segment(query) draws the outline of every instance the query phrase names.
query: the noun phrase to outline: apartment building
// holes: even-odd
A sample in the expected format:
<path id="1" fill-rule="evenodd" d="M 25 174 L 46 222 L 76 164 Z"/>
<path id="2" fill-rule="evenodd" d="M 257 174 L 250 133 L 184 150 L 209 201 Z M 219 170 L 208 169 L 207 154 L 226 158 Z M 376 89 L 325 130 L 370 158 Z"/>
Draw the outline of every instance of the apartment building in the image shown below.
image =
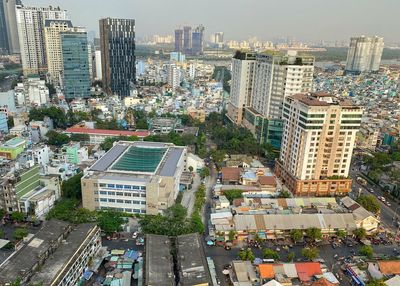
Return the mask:
<path id="1" fill-rule="evenodd" d="M 44 29 L 46 20 L 67 20 L 67 15 L 66 11 L 58 7 L 31 7 L 20 5 L 15 6 L 21 56 L 24 75 L 44 73 L 47 69 L 46 51 Z"/>
<path id="2" fill-rule="evenodd" d="M 384 46 L 384 42 L 383 38 L 379 37 L 368 37 L 363 36 L 359 37 L 352 37 L 350 41 L 350 45 L 348 51 L 346 65 L 345 70 L 349 73 L 353 73 L 357 74 L 365 72 L 376 72 L 379 70 Z"/>
<path id="3" fill-rule="evenodd" d="M 61 40 L 60 33 L 62 32 L 69 31 L 73 26 L 71 20 L 46 20 L 44 30 L 46 50 L 47 61 L 48 73 L 51 81 L 58 84 L 61 83 L 61 74 L 63 70 L 63 62 L 61 44 Z"/>
<path id="4" fill-rule="evenodd" d="M 291 192 L 296 196 L 321 196 L 344 195 L 351 191 L 351 181 L 348 176 L 352 154 L 357 132 L 360 127 L 363 112 L 362 108 L 353 104 L 350 100 L 334 96 L 323 92 L 298 94 L 290 96 L 285 99 L 283 115 L 285 119 L 285 124 L 280 157 L 277 162 L 275 171 L 277 175 Z"/>
<path id="5" fill-rule="evenodd" d="M 82 189 L 83 207 L 91 210 L 100 209 L 114 209 L 130 213 L 153 214 L 159 213 L 173 205 L 180 189 L 180 182 L 183 171 L 186 170 L 186 163 L 187 151 L 186 147 L 179 147 L 169 143 L 147 142 L 130 142 L 120 141 L 92 166 L 86 171 L 81 181 Z"/>
<path id="6" fill-rule="evenodd" d="M 280 54 L 264 53 L 256 54 L 242 53 L 238 52 L 234 57 L 232 64 L 232 93 L 230 101 L 228 105 L 228 117 L 236 124 L 240 124 L 250 130 L 257 139 L 260 144 L 265 143 L 271 144 L 276 148 L 280 148 L 283 126 L 282 110 L 285 97 L 298 93 L 308 92 L 312 90 L 312 86 L 314 67 L 314 57 L 308 56 L 298 55 L 296 51 L 289 51 L 285 54 Z"/>
<path id="7" fill-rule="evenodd" d="M 0 285 L 6 285 L 15 282 L 16 278 L 20 278 L 23 285 L 57 285 L 68 286 L 77 285 L 84 273 L 88 268 L 98 253 L 101 246 L 100 228 L 94 224 L 81 224 L 77 226 L 73 226 L 65 222 L 54 220 L 50 220 L 45 223 L 35 236 L 18 250 L 15 254 L 10 256 L 0 267 Z"/>

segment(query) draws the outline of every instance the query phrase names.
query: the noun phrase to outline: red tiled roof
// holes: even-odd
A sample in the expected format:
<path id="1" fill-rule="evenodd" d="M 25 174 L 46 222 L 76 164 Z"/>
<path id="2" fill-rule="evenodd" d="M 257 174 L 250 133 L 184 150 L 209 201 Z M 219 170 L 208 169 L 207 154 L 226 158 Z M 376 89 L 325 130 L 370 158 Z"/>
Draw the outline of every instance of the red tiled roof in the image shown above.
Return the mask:
<path id="1" fill-rule="evenodd" d="M 275 186 L 277 185 L 275 177 L 271 176 L 260 176 L 258 179 L 259 183 L 262 185 L 270 185 Z"/>
<path id="2" fill-rule="evenodd" d="M 131 136 L 146 137 L 150 135 L 150 131 L 136 131 L 116 130 L 95 129 L 93 129 L 76 127 L 73 127 L 66 129 L 67 134 L 68 133 L 72 133 L 93 134 L 105 135 L 120 136 Z"/>
<path id="3" fill-rule="evenodd" d="M 235 181 L 239 181 L 240 179 L 240 170 L 239 168 L 229 167 L 223 167 L 221 171 L 222 173 L 222 180 L 225 181 L 223 180 Z"/>
<path id="4" fill-rule="evenodd" d="M 316 275 L 320 275 L 322 274 L 321 267 L 319 262 L 305 262 L 303 263 L 295 263 L 295 265 L 299 278 L 302 282 L 306 282 L 310 281 L 313 276 Z"/>
<path id="5" fill-rule="evenodd" d="M 395 261 L 391 260 L 393 261 L 379 261 L 377 262 L 380 270 L 382 274 L 387 275 L 389 275 L 400 274 L 400 261 Z"/>
<path id="6" fill-rule="evenodd" d="M 322 278 L 314 282 L 311 286 L 335 286 L 337 285 L 330 282 L 325 278 Z"/>
<path id="7" fill-rule="evenodd" d="M 260 276 L 261 279 L 270 279 L 275 277 L 275 274 L 273 268 L 273 264 L 260 264 L 259 266 L 258 264 Z"/>

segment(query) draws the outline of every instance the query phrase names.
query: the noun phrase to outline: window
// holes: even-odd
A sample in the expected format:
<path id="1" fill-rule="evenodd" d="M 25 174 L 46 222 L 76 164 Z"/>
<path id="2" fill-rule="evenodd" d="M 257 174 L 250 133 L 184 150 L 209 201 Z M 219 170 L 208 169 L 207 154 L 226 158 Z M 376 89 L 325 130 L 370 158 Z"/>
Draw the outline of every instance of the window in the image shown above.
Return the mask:
<path id="1" fill-rule="evenodd" d="M 100 194 L 103 195 L 107 195 L 107 192 L 105 191 L 100 191 Z"/>
<path id="2" fill-rule="evenodd" d="M 121 189 L 123 188 L 123 185 L 118 185 L 117 183 L 116 188 Z"/>
<path id="3" fill-rule="evenodd" d="M 95 198 L 94 201 L 97 202 L 100 200 L 97 198 Z"/>
<path id="4" fill-rule="evenodd" d="M 123 196 L 125 194 L 122 192 L 116 192 L 116 195 L 119 196 Z"/>
<path id="5" fill-rule="evenodd" d="M 113 195 L 114 197 L 115 193 L 115 192 L 108 191 L 108 195 Z"/>
<path id="6" fill-rule="evenodd" d="M 124 203 L 124 200 L 118 199 L 117 198 L 117 203 Z"/>
<path id="7" fill-rule="evenodd" d="M 131 204 L 131 201 L 129 200 L 125 200 L 126 205 L 127 204 Z"/>
<path id="8" fill-rule="evenodd" d="M 107 202 L 107 199 L 105 198 L 100 198 L 100 201 L 103 202 Z"/>
<path id="9" fill-rule="evenodd" d="M 97 195 L 98 195 L 98 191 L 94 191 L 94 194 Z"/>
<path id="10" fill-rule="evenodd" d="M 127 189 L 131 189 L 131 186 L 129 185 L 124 185 L 124 188 Z"/>
<path id="11" fill-rule="evenodd" d="M 124 193 L 124 196 L 127 196 L 131 197 L 133 195 L 130 193 Z"/>
<path id="12" fill-rule="evenodd" d="M 107 187 L 110 188 L 115 188 L 115 185 L 113 184 L 108 184 Z"/>
<path id="13" fill-rule="evenodd" d="M 115 199 L 108 199 L 108 203 L 109 202 L 115 203 Z"/>
<path id="14" fill-rule="evenodd" d="M 141 205 L 145 205 L 147 203 L 145 201 L 141 201 L 140 203 Z"/>

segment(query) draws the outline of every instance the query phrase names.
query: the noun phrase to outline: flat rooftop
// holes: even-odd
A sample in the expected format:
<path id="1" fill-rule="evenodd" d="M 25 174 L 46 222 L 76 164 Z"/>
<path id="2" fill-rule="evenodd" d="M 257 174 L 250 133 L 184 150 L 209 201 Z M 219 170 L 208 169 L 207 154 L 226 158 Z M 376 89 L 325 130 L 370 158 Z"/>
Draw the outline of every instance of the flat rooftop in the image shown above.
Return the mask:
<path id="1" fill-rule="evenodd" d="M 68 223 L 56 220 L 50 220 L 45 223 L 41 230 L 24 246 L 1 265 L 0 270 L 0 285 L 15 281 L 16 277 L 22 276 L 24 271 L 30 271 L 37 262 L 38 258 L 45 254 L 51 246 L 53 241 L 57 239 L 64 234 L 69 226 Z"/>
<path id="2" fill-rule="evenodd" d="M 206 258 L 202 247 L 199 235 L 196 233 L 192 234 L 177 236 L 177 243 L 178 255 L 177 253 L 178 262 L 180 265 L 180 285 L 212 285 L 211 279 Z"/>
<path id="3" fill-rule="evenodd" d="M 175 280 L 173 270 L 173 264 L 171 252 L 171 242 L 168 236 L 156 235 L 146 235 L 145 260 L 145 285 L 170 286 L 175 286 Z"/>
<path id="4" fill-rule="evenodd" d="M 26 143 L 26 140 L 23 139 L 18 137 L 15 137 L 5 142 L 1 147 L 11 148 L 15 148 Z"/>
<path id="5" fill-rule="evenodd" d="M 157 174 L 161 176 L 174 176 L 180 160 L 184 153 L 186 147 L 178 147 L 171 143 L 149 142 L 131 142 L 121 141 L 116 144 L 101 158 L 90 168 L 90 171 L 105 172 L 109 174 L 148 174 L 152 175 Z"/>
<path id="6" fill-rule="evenodd" d="M 70 260 L 73 259 L 76 253 L 80 254 L 80 250 L 84 244 L 85 241 L 90 233 L 92 232 L 96 225 L 92 223 L 88 223 L 86 224 L 82 224 L 72 229 L 71 233 L 66 237 L 65 242 L 61 244 L 51 256 L 45 261 L 44 265 L 40 268 L 40 272 L 38 272 L 31 278 L 30 282 L 33 284 L 37 284 L 42 283 L 42 285 L 49 285 L 56 280 L 57 276 L 62 273 Z M 62 278 L 62 274 L 59 278 Z"/>
<path id="7" fill-rule="evenodd" d="M 312 92 L 310 93 L 304 93 L 296 94 L 289 96 L 291 98 L 299 101 L 309 106 L 335 106 L 333 105 L 345 107 L 361 108 L 357 106 L 352 102 L 352 101 L 346 98 L 333 95 L 329 94 L 325 92 Z"/>

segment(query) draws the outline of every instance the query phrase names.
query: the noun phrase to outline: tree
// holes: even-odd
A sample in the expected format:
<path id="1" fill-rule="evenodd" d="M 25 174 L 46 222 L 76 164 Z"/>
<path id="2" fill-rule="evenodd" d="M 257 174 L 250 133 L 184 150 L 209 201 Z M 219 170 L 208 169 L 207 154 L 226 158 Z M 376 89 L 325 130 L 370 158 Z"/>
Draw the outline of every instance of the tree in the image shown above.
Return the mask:
<path id="1" fill-rule="evenodd" d="M 224 150 L 212 150 L 211 152 L 211 156 L 214 162 L 218 164 L 222 163 L 225 159 L 226 153 Z"/>
<path id="2" fill-rule="evenodd" d="M 90 138 L 89 134 L 71 134 L 70 136 L 70 140 L 76 142 L 87 142 L 91 139 Z"/>
<path id="3" fill-rule="evenodd" d="M 202 168 L 200 172 L 200 176 L 203 178 L 210 176 L 210 169 L 207 167 L 203 167 L 205 168 Z"/>
<path id="4" fill-rule="evenodd" d="M 295 253 L 294 252 L 290 252 L 289 254 L 288 252 L 287 258 L 287 262 L 293 262 L 293 261 L 295 257 Z"/>
<path id="5" fill-rule="evenodd" d="M 265 259 L 271 259 L 278 260 L 280 259 L 279 255 L 276 251 L 272 249 L 266 248 L 267 249 L 263 249 L 263 255 Z"/>
<path id="6" fill-rule="evenodd" d="M 366 236 L 366 231 L 365 229 L 361 227 L 362 228 L 359 228 L 353 231 L 353 233 L 356 237 L 356 238 L 360 240 L 365 238 Z"/>
<path id="7" fill-rule="evenodd" d="M 199 212 L 195 211 L 197 212 L 193 212 L 191 218 L 191 227 L 193 232 L 202 233 L 203 233 L 205 228 L 200 215 Z"/>
<path id="8" fill-rule="evenodd" d="M 235 199 L 243 198 L 243 195 L 241 190 L 227 190 L 225 191 L 224 192 L 224 196 L 230 201 L 231 205 L 233 201 Z"/>
<path id="9" fill-rule="evenodd" d="M 292 196 L 290 192 L 285 190 L 284 190 L 280 192 L 278 196 L 278 198 L 290 198 Z"/>
<path id="10" fill-rule="evenodd" d="M 106 151 L 110 150 L 113 146 L 114 142 L 123 141 L 139 141 L 139 138 L 136 136 L 118 136 L 114 137 L 110 137 L 105 139 L 100 145 L 101 148 L 105 151 Z"/>
<path id="11" fill-rule="evenodd" d="M 24 219 L 25 218 L 23 213 L 21 212 L 15 211 L 11 213 L 11 219 L 14 221 L 18 222 L 22 222 Z"/>
<path id="12" fill-rule="evenodd" d="M 81 189 L 81 178 L 83 177 L 83 173 L 80 173 L 75 175 L 69 179 L 63 182 L 61 187 L 62 195 L 64 198 L 75 199 L 79 200 L 82 198 Z"/>
<path id="13" fill-rule="evenodd" d="M 294 242 L 298 242 L 302 240 L 303 238 L 303 231 L 296 229 L 294 229 L 290 231 L 290 236 L 293 240 Z"/>
<path id="14" fill-rule="evenodd" d="M 46 137 L 48 138 L 47 142 L 50 146 L 51 145 L 59 147 L 70 142 L 70 137 L 67 135 L 62 133 L 58 133 L 58 132 L 54 130 L 51 130 L 47 132 Z"/>
<path id="15" fill-rule="evenodd" d="M 20 240 L 27 236 L 28 235 L 28 231 L 24 228 L 17 228 L 14 232 L 14 234 L 13 235 L 16 240 Z"/>
<path id="16" fill-rule="evenodd" d="M 194 168 L 191 166 L 189 166 L 188 169 L 190 172 L 193 172 Z"/>
<path id="17" fill-rule="evenodd" d="M 14 123 L 13 116 L 9 115 L 7 121 L 8 128 L 10 129 L 14 127 Z"/>
<path id="18" fill-rule="evenodd" d="M 6 212 L 4 209 L 0 209 L 0 219 L 1 219 L 5 216 Z"/>
<path id="19" fill-rule="evenodd" d="M 318 240 L 322 239 L 322 234 L 320 229 L 313 227 L 306 229 L 306 236 L 311 239 L 314 240 Z"/>
<path id="20" fill-rule="evenodd" d="M 246 261 L 254 261 L 255 257 L 251 249 L 249 248 L 247 249 L 241 250 L 238 255 L 241 260 Z"/>
<path id="21" fill-rule="evenodd" d="M 122 224 L 124 223 L 124 219 L 122 217 L 122 213 L 114 211 L 108 210 L 107 211 L 103 211 L 99 212 L 98 217 L 98 224 L 102 231 L 103 231 L 108 234 L 114 233 L 122 230 Z"/>
<path id="22" fill-rule="evenodd" d="M 357 202 L 367 210 L 375 214 L 377 214 L 380 212 L 381 208 L 380 204 L 376 197 L 372 195 L 361 195 L 357 200 Z"/>
<path id="23" fill-rule="evenodd" d="M 235 239 L 236 233 L 235 231 L 231 230 L 230 230 L 228 234 L 228 238 L 231 242 L 232 241 Z"/>
<path id="24" fill-rule="evenodd" d="M 303 248 L 301 252 L 304 257 L 309 260 L 313 260 L 317 258 L 319 256 L 319 252 L 318 248 L 314 247 L 308 248 L 310 247 L 305 247 L 307 248 Z"/>
<path id="25" fill-rule="evenodd" d="M 340 238 L 345 238 L 347 235 L 347 231 L 343 230 L 337 230 L 336 232 L 336 236 Z"/>
<path id="26" fill-rule="evenodd" d="M 367 285 L 365 286 L 386 286 L 387 284 L 382 280 L 371 280 L 365 284 Z"/>
<path id="27" fill-rule="evenodd" d="M 5 233 L 1 228 L 0 230 L 0 239 L 4 238 L 5 234 Z"/>
<path id="28" fill-rule="evenodd" d="M 367 245 L 364 245 L 359 248 L 359 253 L 360 255 L 368 257 L 370 260 L 373 256 L 373 248 L 371 246 Z"/>
<path id="29" fill-rule="evenodd" d="M 29 115 L 29 120 L 32 121 L 32 120 L 37 121 L 42 121 L 46 116 L 52 119 L 54 124 L 54 128 L 63 128 L 66 126 L 67 120 L 66 116 L 63 110 L 60 108 L 53 106 L 49 107 L 43 108 L 34 108 L 30 110 Z"/>

